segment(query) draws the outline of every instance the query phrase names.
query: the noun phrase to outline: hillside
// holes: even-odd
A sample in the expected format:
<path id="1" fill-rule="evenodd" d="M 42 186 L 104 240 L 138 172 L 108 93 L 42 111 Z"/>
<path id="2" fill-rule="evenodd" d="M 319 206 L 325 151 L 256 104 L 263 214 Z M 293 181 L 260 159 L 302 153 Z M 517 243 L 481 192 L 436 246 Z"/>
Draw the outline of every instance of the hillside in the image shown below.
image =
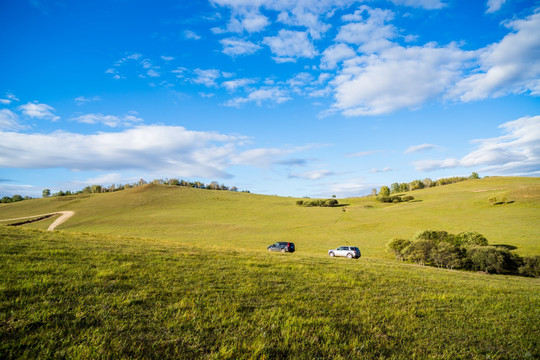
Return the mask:
<path id="1" fill-rule="evenodd" d="M 11 204 L 0 204 L 0 220 L 64 210 L 76 211 L 75 215 L 57 230 L 97 233 L 170 240 L 205 247 L 246 249 L 263 252 L 267 245 L 276 241 L 294 241 L 300 253 L 325 256 L 328 248 L 348 244 L 360 246 L 364 257 L 389 257 L 384 245 L 393 237 L 410 237 L 423 229 L 444 230 L 454 233 L 474 231 L 484 234 L 492 244 L 503 244 L 518 247 L 515 251 L 522 255 L 540 254 L 540 178 L 516 178 L 494 177 L 409 192 L 416 200 L 410 203 L 382 204 L 371 197 L 338 199 L 342 206 L 331 208 L 306 208 L 295 205 L 295 198 L 290 198 L 224 191 L 215 191 L 153 184 L 113 193 L 92 194 L 29 200 Z M 508 204 L 491 206 L 488 199 L 494 196 L 507 198 Z M 54 218 L 24 226 L 26 227 L 46 229 Z"/>

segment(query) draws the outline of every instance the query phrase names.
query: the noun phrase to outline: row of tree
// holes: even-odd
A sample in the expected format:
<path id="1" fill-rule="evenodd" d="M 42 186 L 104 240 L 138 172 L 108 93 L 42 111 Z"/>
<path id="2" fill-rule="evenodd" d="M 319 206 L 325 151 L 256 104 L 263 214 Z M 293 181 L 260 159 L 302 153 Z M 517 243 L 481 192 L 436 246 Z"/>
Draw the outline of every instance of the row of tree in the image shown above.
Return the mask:
<path id="1" fill-rule="evenodd" d="M 296 201 L 296 205 L 300 206 L 309 207 L 334 207 L 338 205 L 339 203 L 337 199 L 331 198 L 333 199 L 328 199 L 324 200 L 320 199 L 312 200 L 300 200 Z"/>
<path id="2" fill-rule="evenodd" d="M 386 186 L 382 186 L 378 194 L 374 188 L 371 194 L 380 198 L 386 198 L 390 196 L 390 194 L 394 194 L 438 186 L 441 186 L 451 184 L 470 179 L 480 179 L 479 175 L 474 171 L 469 177 L 460 177 L 442 178 L 435 181 L 429 178 L 422 180 L 415 180 L 411 182 L 407 183 L 392 183 L 390 187 Z M 384 201 L 387 202 L 392 202 L 390 201 Z"/>
<path id="3" fill-rule="evenodd" d="M 388 250 L 394 252 L 396 259 L 414 262 L 418 264 L 454 269 L 481 271 L 488 273 L 507 274 L 535 277 L 540 277 L 540 256 L 526 257 L 521 257 L 502 246 L 489 246 L 488 241 L 483 235 L 475 232 L 464 232 L 456 235 L 443 231 L 436 231 L 426 230 L 419 233 L 411 240 L 396 238 L 392 239 L 387 245 Z"/>
<path id="4" fill-rule="evenodd" d="M 69 191 L 71 190 L 63 191 L 61 190 L 55 193 L 51 193 L 50 189 L 44 189 L 42 193 L 42 197 L 59 196 L 64 196 L 82 194 L 104 193 L 109 192 L 114 192 L 145 185 L 150 183 L 143 179 L 141 179 L 137 182 L 128 184 L 113 184 L 107 187 L 100 185 L 95 185 L 87 186 L 81 190 L 77 191 Z M 230 187 L 223 184 L 219 184 L 216 180 L 208 184 L 199 181 L 191 182 L 184 180 L 172 178 L 174 179 L 155 179 L 150 182 L 155 184 L 196 188 L 203 189 L 216 190 L 239 191 L 237 187 L 235 186 Z M 241 192 L 245 192 L 250 193 L 246 189 Z"/>
<path id="5" fill-rule="evenodd" d="M 10 203 L 17 202 L 25 200 L 31 199 L 31 197 L 27 196 L 24 197 L 20 195 L 14 195 L 11 197 L 7 197 L 9 196 L 2 197 L 2 199 L 0 199 L 0 203 Z"/>

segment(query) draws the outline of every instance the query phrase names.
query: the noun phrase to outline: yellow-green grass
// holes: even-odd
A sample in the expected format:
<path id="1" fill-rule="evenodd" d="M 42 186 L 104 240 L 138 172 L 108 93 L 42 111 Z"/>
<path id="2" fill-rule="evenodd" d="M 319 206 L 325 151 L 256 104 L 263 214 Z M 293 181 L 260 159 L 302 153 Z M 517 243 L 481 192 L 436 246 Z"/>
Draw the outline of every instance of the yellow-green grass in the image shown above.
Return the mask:
<path id="1" fill-rule="evenodd" d="M 150 185 L 112 193 L 47 198 L 0 205 L 0 219 L 13 218 L 71 209 L 77 213 L 57 229 L 67 231 L 87 232 L 177 241 L 182 244 L 195 244 L 212 248 L 262 250 L 275 241 L 295 241 L 299 253 L 312 255 L 325 256 L 328 249 L 340 245 L 355 245 L 361 248 L 363 256 L 373 258 L 389 258 L 384 245 L 393 237 L 411 238 L 420 230 L 443 230 L 454 233 L 474 231 L 485 235 L 491 244 L 502 244 L 514 246 L 520 255 L 540 255 L 540 178 L 522 178 L 494 177 L 477 180 L 471 180 L 449 185 L 409 192 L 416 200 L 410 203 L 384 204 L 378 202 L 372 197 L 339 199 L 341 206 L 334 208 L 308 208 L 296 206 L 296 198 L 291 198 L 224 191 L 215 191 L 169 186 Z M 493 196 L 506 198 L 510 203 L 492 206 L 488 200 Z M 30 224 L 25 227 L 46 229 L 54 219 Z"/>
<path id="2" fill-rule="evenodd" d="M 0 359 L 73 358 L 82 359 L 144 358 L 153 359 L 384 359 L 540 359 L 540 279 L 492 275 L 424 267 L 385 259 L 368 259 L 352 260 L 317 256 L 318 252 L 286 254 L 252 251 L 243 248 L 213 249 L 200 244 L 189 246 L 176 240 L 128 238 L 119 236 L 68 232 L 50 232 L 1 226 L 0 234 Z"/>

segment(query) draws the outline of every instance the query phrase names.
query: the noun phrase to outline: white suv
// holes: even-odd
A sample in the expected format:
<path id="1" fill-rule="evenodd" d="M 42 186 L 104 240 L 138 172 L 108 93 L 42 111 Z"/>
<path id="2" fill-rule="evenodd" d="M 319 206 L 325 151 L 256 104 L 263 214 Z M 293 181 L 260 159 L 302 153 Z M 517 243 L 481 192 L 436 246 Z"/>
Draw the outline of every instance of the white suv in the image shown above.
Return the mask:
<path id="1" fill-rule="evenodd" d="M 328 253 L 330 257 L 339 256 L 350 258 L 354 258 L 358 259 L 361 255 L 360 251 L 358 247 L 346 246 L 341 246 L 336 249 L 329 250 Z"/>

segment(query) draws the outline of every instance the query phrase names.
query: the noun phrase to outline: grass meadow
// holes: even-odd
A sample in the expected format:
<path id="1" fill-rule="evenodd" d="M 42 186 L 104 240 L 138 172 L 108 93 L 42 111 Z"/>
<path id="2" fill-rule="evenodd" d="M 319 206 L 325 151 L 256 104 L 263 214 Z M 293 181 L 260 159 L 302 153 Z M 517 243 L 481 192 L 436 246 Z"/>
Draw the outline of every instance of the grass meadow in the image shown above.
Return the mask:
<path id="1" fill-rule="evenodd" d="M 353 260 L 312 256 L 297 252 L 293 254 L 269 253 L 265 251 L 221 250 L 187 246 L 174 241 L 0 227 L 0 358 L 67 358 L 90 359 L 128 358 L 225 359 L 273 358 L 322 359 L 388 358 L 397 359 L 516 359 L 539 358 L 540 308 L 540 281 L 536 279 L 441 270 L 380 259 Z"/>
<path id="2" fill-rule="evenodd" d="M 28 200 L 11 204 L 0 204 L 0 220 L 66 210 L 75 211 L 75 215 L 53 232 L 45 231 L 55 218 L 16 227 L 0 226 L 0 359 L 66 358 L 89 359 L 131 358 L 181 359 L 540 359 L 540 279 L 445 270 L 396 261 L 384 246 L 393 237 L 410 238 L 420 230 L 475 231 L 484 234 L 491 244 L 507 245 L 523 256 L 540 254 L 540 178 L 486 178 L 408 193 L 416 198 L 412 203 L 382 204 L 371 197 L 339 199 L 341 206 L 334 208 L 305 208 L 295 205 L 295 198 L 152 185 L 116 192 Z M 327 257 L 327 250 L 340 245 L 360 246 L 362 257 L 358 260 Z M 298 249 L 294 254 L 268 253 L 265 246 L 277 241 L 294 241 Z M 509 203 L 492 206 L 488 200 L 493 197 L 505 197 Z"/>

